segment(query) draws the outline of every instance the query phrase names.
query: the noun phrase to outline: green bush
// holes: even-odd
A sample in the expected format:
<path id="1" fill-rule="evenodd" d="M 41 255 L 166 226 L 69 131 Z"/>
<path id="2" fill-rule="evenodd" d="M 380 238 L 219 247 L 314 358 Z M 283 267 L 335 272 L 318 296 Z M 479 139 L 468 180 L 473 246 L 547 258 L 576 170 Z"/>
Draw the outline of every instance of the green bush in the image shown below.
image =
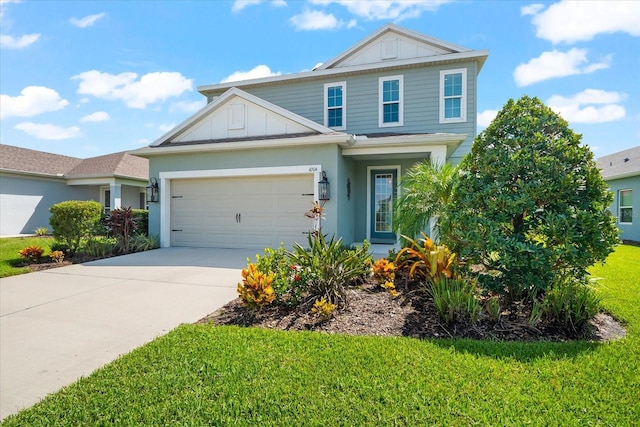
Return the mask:
<path id="1" fill-rule="evenodd" d="M 573 332 L 578 332 L 599 312 L 601 304 L 601 298 L 596 294 L 594 289 L 590 286 L 589 279 L 585 277 L 581 279 L 571 278 L 567 278 L 554 284 L 551 290 L 546 294 L 544 299 L 543 308 L 548 320 L 557 324 L 564 329 Z"/>
<path id="2" fill-rule="evenodd" d="M 110 237 L 96 236 L 85 240 L 82 245 L 77 251 L 85 254 L 85 255 L 96 258 L 103 258 L 108 257 L 112 255 L 115 249 L 117 242 L 115 238 Z"/>
<path id="3" fill-rule="evenodd" d="M 439 317 L 445 324 L 450 325 L 459 321 L 468 321 L 474 324 L 478 319 L 481 312 L 481 306 L 475 295 L 476 286 L 475 281 L 468 281 L 462 278 L 448 278 L 441 276 L 434 280 L 430 285 L 430 293 L 432 297 Z"/>
<path id="4" fill-rule="evenodd" d="M 369 252 L 369 245 L 365 243 L 362 247 L 350 249 L 343 247 L 342 239 L 336 239 L 334 235 L 328 242 L 321 232 L 316 235 L 310 233 L 308 237 L 309 248 L 305 249 L 297 243 L 290 254 L 290 262 L 297 267 L 309 292 L 309 301 L 314 302 L 323 298 L 329 303 L 343 307 L 347 304 L 347 287 L 363 280 L 371 273 L 372 258 Z"/>
<path id="5" fill-rule="evenodd" d="M 282 244 L 278 249 L 265 248 L 264 255 L 256 255 L 256 264 L 259 271 L 266 273 L 273 273 L 273 280 L 271 284 L 275 293 L 275 302 L 278 303 L 292 306 L 297 304 L 301 296 L 306 290 L 305 281 L 303 277 L 303 272 L 299 272 L 297 267 L 290 261 L 288 253 Z"/>
<path id="6" fill-rule="evenodd" d="M 61 240 L 68 246 L 68 250 L 72 254 L 77 250 L 80 245 L 82 239 L 91 236 L 100 226 L 100 221 L 103 209 L 100 203 L 95 201 L 66 201 L 54 205 L 50 207 L 51 216 L 50 221 L 53 231 L 53 235 L 56 239 Z"/>
<path id="7" fill-rule="evenodd" d="M 148 235 L 148 210 L 142 209 L 133 209 L 133 216 L 134 220 L 137 225 L 136 234 Z"/>
<path id="8" fill-rule="evenodd" d="M 448 245 L 471 265 L 484 267 L 490 274 L 481 274 L 480 279 L 484 287 L 516 298 L 533 297 L 549 288 L 559 277 L 572 276 L 581 277 L 589 266 L 604 260 L 618 242 L 618 232 L 613 215 L 608 210 L 612 197 L 589 148 L 581 144 L 581 137 L 569 128 L 567 122 L 536 98 L 524 96 L 517 101 L 510 100 L 489 126 L 477 136 L 469 155 L 463 159 L 450 203 L 441 223 L 441 236 Z"/>
<path id="9" fill-rule="evenodd" d="M 132 252 L 140 252 L 155 249 L 160 246 L 159 240 L 157 236 L 150 236 L 143 234 L 136 234 L 131 237 L 130 242 L 130 248 Z"/>

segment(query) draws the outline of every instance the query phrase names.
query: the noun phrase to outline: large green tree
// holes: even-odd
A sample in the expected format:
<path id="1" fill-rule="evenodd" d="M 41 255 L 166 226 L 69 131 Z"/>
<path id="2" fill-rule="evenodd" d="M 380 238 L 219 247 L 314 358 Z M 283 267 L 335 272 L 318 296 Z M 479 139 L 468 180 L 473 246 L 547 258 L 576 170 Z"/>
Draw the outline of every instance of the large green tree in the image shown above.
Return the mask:
<path id="1" fill-rule="evenodd" d="M 606 258 L 619 240 L 614 217 L 607 208 L 613 199 L 588 147 L 581 144 L 581 136 L 570 129 L 567 122 L 538 99 L 524 96 L 517 101 L 509 100 L 491 124 L 476 137 L 470 153 L 463 160 L 447 215 L 443 216 L 442 232 L 446 242 L 471 264 L 488 273 L 481 276 L 481 283 L 491 290 L 510 293 L 513 297 L 532 296 L 545 290 L 566 276 L 584 277 L 587 267 Z"/>

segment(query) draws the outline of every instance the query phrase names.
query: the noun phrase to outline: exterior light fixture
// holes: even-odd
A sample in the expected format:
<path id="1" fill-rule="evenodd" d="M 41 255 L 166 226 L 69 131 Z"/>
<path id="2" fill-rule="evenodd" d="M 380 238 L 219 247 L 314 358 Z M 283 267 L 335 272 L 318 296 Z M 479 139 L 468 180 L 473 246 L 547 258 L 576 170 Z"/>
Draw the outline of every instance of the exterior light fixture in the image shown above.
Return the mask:
<path id="1" fill-rule="evenodd" d="M 159 185 L 157 181 L 157 179 L 152 177 L 149 181 L 149 185 L 146 188 L 146 200 L 148 203 L 151 202 L 158 202 L 159 200 Z"/>
<path id="2" fill-rule="evenodd" d="M 330 198 L 330 194 L 329 183 L 325 171 L 323 171 L 322 174 L 322 178 L 318 183 L 318 191 L 319 199 L 321 202 L 325 202 L 329 200 Z"/>

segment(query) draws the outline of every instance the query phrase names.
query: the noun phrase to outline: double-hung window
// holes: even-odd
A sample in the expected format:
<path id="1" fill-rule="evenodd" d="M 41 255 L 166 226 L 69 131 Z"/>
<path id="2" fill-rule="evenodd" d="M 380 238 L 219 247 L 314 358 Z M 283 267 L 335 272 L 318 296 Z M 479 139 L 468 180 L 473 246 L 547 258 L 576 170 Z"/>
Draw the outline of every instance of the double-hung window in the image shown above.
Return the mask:
<path id="1" fill-rule="evenodd" d="M 440 73 L 440 123 L 461 122 L 466 122 L 466 112 L 467 108 L 466 101 L 466 69 L 456 69 L 452 70 L 442 70 Z"/>
<path id="2" fill-rule="evenodd" d="M 403 76 L 390 76 L 379 78 L 379 127 L 403 126 Z"/>
<path id="3" fill-rule="evenodd" d="M 324 85 L 325 111 L 324 121 L 326 127 L 338 130 L 342 130 L 346 129 L 346 82 L 339 82 L 335 83 L 329 83 Z"/>
<path id="4" fill-rule="evenodd" d="M 631 224 L 633 217 L 633 194 L 631 189 L 624 190 L 619 190 L 618 193 L 619 223 Z"/>

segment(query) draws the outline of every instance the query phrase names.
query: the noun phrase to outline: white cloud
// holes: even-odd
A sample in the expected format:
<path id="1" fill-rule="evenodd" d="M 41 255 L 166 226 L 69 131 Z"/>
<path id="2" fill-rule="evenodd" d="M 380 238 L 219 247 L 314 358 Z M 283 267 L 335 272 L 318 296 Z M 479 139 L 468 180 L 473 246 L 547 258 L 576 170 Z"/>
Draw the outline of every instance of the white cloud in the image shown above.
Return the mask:
<path id="1" fill-rule="evenodd" d="M 611 57 L 610 55 L 606 56 L 601 62 L 588 64 L 586 49 L 573 48 L 567 52 L 562 52 L 555 50 L 548 52 L 543 52 L 539 57 L 531 59 L 528 63 L 519 65 L 514 71 L 513 76 L 516 83 L 519 87 L 554 78 L 580 74 L 587 74 L 595 71 L 599 69 L 609 68 Z"/>
<path id="2" fill-rule="evenodd" d="M 30 86 L 23 89 L 20 95 L 14 97 L 4 94 L 0 95 L 0 118 L 11 117 L 31 117 L 45 112 L 56 111 L 62 109 L 70 103 L 66 100 L 61 98 L 55 90 L 40 86 Z"/>
<path id="3" fill-rule="evenodd" d="M 94 70 L 74 75 L 72 79 L 80 80 L 78 94 L 92 95 L 99 98 L 124 101 L 127 106 L 133 108 L 144 108 L 149 104 L 172 97 L 178 96 L 187 91 L 192 91 L 192 80 L 186 78 L 177 72 L 155 72 L 146 74 L 137 79 L 137 73 L 127 72 L 115 75 Z"/>
<path id="4" fill-rule="evenodd" d="M 80 122 L 97 122 L 106 121 L 110 119 L 110 115 L 106 112 L 102 111 L 100 111 L 85 116 L 80 119 Z"/>
<path id="5" fill-rule="evenodd" d="M 150 140 L 145 138 L 143 139 L 142 139 L 135 141 L 135 144 L 140 145 L 148 145 L 150 141 Z"/>
<path id="6" fill-rule="evenodd" d="M 38 124 L 30 122 L 24 122 L 16 125 L 14 128 L 25 132 L 26 133 L 39 139 L 50 140 L 59 140 L 68 139 L 80 136 L 81 132 L 79 128 L 74 126 L 65 128 L 51 124 Z"/>
<path id="7" fill-rule="evenodd" d="M 192 102 L 182 101 L 177 102 L 173 104 L 170 108 L 170 112 L 178 111 L 188 113 L 192 113 L 197 111 L 206 105 L 206 99 L 201 100 Z"/>
<path id="8" fill-rule="evenodd" d="M 81 18 L 70 18 L 69 22 L 75 26 L 79 28 L 86 28 L 91 26 L 100 19 L 107 15 L 103 11 L 102 13 L 91 15 Z"/>
<path id="9" fill-rule="evenodd" d="M 264 65 L 259 65 L 248 71 L 238 71 L 233 73 L 227 77 L 222 80 L 221 83 L 253 79 L 267 77 L 276 76 L 281 75 L 281 72 L 272 72 L 268 66 Z"/>
<path id="10" fill-rule="evenodd" d="M 231 8 L 232 12 L 238 12 L 249 6 L 258 5 L 264 2 L 264 0 L 236 0 Z M 287 5 L 286 0 L 273 0 L 269 2 L 271 6 L 276 7 L 282 7 Z"/>
<path id="11" fill-rule="evenodd" d="M 296 29 L 297 30 L 320 30 L 335 29 L 344 25 L 344 21 L 339 21 L 333 14 L 329 14 L 319 11 L 305 11 L 302 13 L 291 17 L 290 20 Z"/>
<path id="12" fill-rule="evenodd" d="M 619 120 L 625 117 L 626 113 L 625 108 L 618 103 L 622 102 L 628 95 L 618 92 L 612 92 L 594 89 L 586 89 L 570 98 L 568 98 L 558 95 L 554 95 L 547 100 L 547 105 L 562 116 L 566 120 L 573 123 L 601 123 Z"/>
<path id="13" fill-rule="evenodd" d="M 443 4 L 449 3 L 452 0 L 376 0 L 364 1 L 342 0 L 312 0 L 311 3 L 326 6 L 332 3 L 340 5 L 346 8 L 349 13 L 368 20 L 392 20 L 397 22 L 409 18 L 414 18 L 419 17 L 424 11 L 434 11 Z"/>
<path id="14" fill-rule="evenodd" d="M 12 49 L 19 49 L 27 47 L 39 40 L 40 34 L 35 33 L 21 36 L 17 38 L 9 35 L 4 34 L 0 35 L 0 47 Z"/>
<path id="15" fill-rule="evenodd" d="M 499 111 L 497 110 L 492 110 L 488 109 L 490 110 L 485 110 L 479 113 L 478 112 L 477 121 L 477 126 L 479 127 L 486 128 L 493 120 L 497 115 Z"/>
<path id="16" fill-rule="evenodd" d="M 539 13 L 546 6 L 543 4 L 532 4 L 525 6 L 521 7 L 521 14 L 522 16 L 531 15 L 535 15 Z"/>
<path id="17" fill-rule="evenodd" d="M 554 43 L 573 43 L 579 41 L 587 41 L 600 34 L 623 32 L 636 37 L 640 36 L 640 1 L 593 1 L 563 1 L 553 4 L 541 13 L 534 13 L 533 22 L 536 28 L 536 36 Z"/>

